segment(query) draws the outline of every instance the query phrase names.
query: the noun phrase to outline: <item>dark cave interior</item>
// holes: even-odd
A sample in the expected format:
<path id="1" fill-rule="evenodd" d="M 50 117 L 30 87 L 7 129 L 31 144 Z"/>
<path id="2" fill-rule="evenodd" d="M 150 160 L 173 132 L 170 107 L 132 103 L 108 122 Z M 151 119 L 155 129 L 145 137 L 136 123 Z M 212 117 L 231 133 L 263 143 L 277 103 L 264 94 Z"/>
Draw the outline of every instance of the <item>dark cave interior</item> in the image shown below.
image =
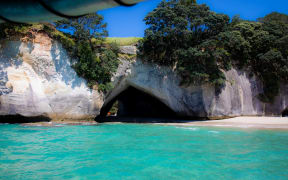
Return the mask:
<path id="1" fill-rule="evenodd" d="M 117 102 L 118 108 L 118 110 L 116 116 L 118 118 L 140 117 L 141 118 L 172 118 L 177 117 L 176 113 L 158 99 L 148 94 L 133 87 L 129 87 L 117 96 L 101 109 L 100 115 L 99 117 L 103 118 L 107 117 L 107 114 L 110 114 L 110 111 L 114 103 Z"/>
<path id="2" fill-rule="evenodd" d="M 286 108 L 286 109 L 282 111 L 282 116 L 284 117 L 288 117 L 288 108 Z"/>

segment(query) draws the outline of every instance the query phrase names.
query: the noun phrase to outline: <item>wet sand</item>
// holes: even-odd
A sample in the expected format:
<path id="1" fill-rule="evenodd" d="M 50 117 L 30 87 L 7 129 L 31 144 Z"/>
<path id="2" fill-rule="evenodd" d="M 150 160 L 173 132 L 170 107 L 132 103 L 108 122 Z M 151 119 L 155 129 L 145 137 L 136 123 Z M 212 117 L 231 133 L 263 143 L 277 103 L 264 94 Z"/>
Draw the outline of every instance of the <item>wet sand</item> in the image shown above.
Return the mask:
<path id="1" fill-rule="evenodd" d="M 236 117 L 234 118 L 227 119 L 221 120 L 216 120 L 198 121 L 194 121 L 179 123 L 156 123 L 159 124 L 163 125 L 188 126 L 206 126 L 223 127 L 227 127 L 246 128 L 267 129 L 284 129 L 288 130 L 288 117 Z"/>
<path id="2" fill-rule="evenodd" d="M 123 119 L 121 118 L 114 121 L 108 121 L 104 123 L 136 123 L 157 124 L 161 125 L 182 126 L 203 126 L 239 128 L 243 128 L 266 129 L 281 129 L 288 130 L 288 117 L 248 117 L 242 116 L 244 117 L 238 117 L 220 120 L 204 120 L 186 121 L 176 120 L 173 122 L 162 122 L 166 119 L 143 118 L 133 118 Z M 28 126 L 53 126 L 78 125 L 96 125 L 100 123 L 93 121 L 54 121 L 50 122 L 45 122 L 25 123 L 21 125 Z"/>

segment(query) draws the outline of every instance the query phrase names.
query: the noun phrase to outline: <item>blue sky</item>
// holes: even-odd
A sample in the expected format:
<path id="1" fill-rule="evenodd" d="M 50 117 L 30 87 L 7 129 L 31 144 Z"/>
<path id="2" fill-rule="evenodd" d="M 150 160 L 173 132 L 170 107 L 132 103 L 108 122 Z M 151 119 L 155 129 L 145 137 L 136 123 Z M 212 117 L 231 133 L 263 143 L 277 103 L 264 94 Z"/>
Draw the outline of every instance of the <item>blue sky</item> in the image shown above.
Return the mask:
<path id="1" fill-rule="evenodd" d="M 143 20 L 147 13 L 153 10 L 161 0 L 146 0 L 132 7 L 118 7 L 105 10 L 99 11 L 99 14 L 103 15 L 105 20 L 108 24 L 109 37 L 143 37 L 146 26 Z M 287 0 L 273 0 L 275 1 L 267 0 L 198 0 L 197 2 L 200 4 L 206 3 L 213 11 L 220 13 L 224 13 L 232 17 L 237 14 L 241 16 L 241 18 L 251 20 L 255 20 L 259 17 L 262 17 L 271 12 L 276 11 L 283 13 L 288 14 L 288 4 Z"/>

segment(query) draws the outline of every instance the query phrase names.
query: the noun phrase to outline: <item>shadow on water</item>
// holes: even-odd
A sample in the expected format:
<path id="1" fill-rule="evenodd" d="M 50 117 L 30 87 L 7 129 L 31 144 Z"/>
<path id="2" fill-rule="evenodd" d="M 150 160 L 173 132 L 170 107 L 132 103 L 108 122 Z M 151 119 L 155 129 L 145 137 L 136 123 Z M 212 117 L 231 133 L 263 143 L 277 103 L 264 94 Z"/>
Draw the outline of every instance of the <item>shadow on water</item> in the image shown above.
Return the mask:
<path id="1" fill-rule="evenodd" d="M 11 124 L 22 123 L 26 123 L 43 122 L 50 122 L 51 120 L 50 118 L 42 116 L 27 117 L 19 115 L 2 115 L 4 116 L 0 116 L 0 123 L 7 123 Z"/>

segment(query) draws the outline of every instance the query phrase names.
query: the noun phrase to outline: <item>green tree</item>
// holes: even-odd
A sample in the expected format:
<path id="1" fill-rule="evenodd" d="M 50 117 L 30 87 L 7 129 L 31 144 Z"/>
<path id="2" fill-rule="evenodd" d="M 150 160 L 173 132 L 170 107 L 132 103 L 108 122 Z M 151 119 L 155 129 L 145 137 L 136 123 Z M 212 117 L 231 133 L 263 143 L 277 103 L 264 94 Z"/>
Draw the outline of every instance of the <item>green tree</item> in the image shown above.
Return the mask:
<path id="1" fill-rule="evenodd" d="M 180 3 L 183 5 L 189 5 L 197 3 L 196 2 L 196 0 L 180 0 Z"/>
<path id="2" fill-rule="evenodd" d="M 107 29 L 106 31 L 107 24 L 103 22 L 104 18 L 96 13 L 94 13 L 82 17 L 63 20 L 55 23 L 56 28 L 60 30 L 65 32 L 69 32 L 76 42 L 76 47 L 74 55 L 78 60 L 76 64 L 74 64 L 74 68 L 78 75 L 82 77 L 88 81 L 88 85 L 91 87 L 98 84 L 98 89 L 104 92 L 108 92 L 111 87 L 111 83 L 110 85 L 111 78 L 116 71 L 119 64 L 118 55 L 119 47 L 112 43 L 113 44 L 104 45 L 104 39 L 108 34 Z"/>
<path id="3" fill-rule="evenodd" d="M 276 12 L 273 12 L 269 14 L 262 18 L 260 18 L 256 19 L 260 22 L 264 23 L 265 22 L 273 22 L 271 21 L 281 22 L 285 24 L 288 24 L 288 16 L 285 14 L 280 13 Z"/>
<path id="4" fill-rule="evenodd" d="M 103 43 L 104 39 L 107 35 L 106 25 L 103 21 L 103 17 L 95 13 L 82 17 L 59 21 L 52 24 L 48 23 L 42 24 L 18 24 L 4 23 L 0 24 L 0 39 L 6 39 L 25 36 L 31 39 L 32 41 L 34 32 L 44 31 L 53 39 L 61 43 L 71 57 L 77 60 L 73 67 L 79 76 L 87 80 L 89 86 L 92 87 L 98 84 L 98 89 L 106 93 L 111 87 L 111 78 L 116 71 L 119 64 L 118 56 L 119 50 L 118 45 L 112 43 L 112 44 Z M 59 32 L 56 28 L 57 28 L 65 33 Z"/>
<path id="5" fill-rule="evenodd" d="M 242 19 L 238 16 L 233 17 L 231 23 L 228 16 L 212 12 L 206 5 L 198 5 L 195 1 L 175 0 L 163 0 L 157 7 L 145 17 L 145 21 L 148 27 L 145 31 L 145 35 L 140 45 L 140 50 L 144 60 L 162 65 L 169 66 L 174 69 L 182 79 L 181 83 L 187 85 L 191 84 L 198 85 L 204 83 L 209 83 L 219 87 L 225 84 L 225 77 L 222 70 L 228 70 L 232 67 L 248 70 L 262 81 L 263 85 L 263 93 L 258 96 L 264 102 L 273 102 L 274 98 L 279 92 L 280 84 L 288 82 L 288 17 L 287 15 L 278 13 L 272 13 L 262 18 L 257 22 L 247 21 Z"/>
<path id="6" fill-rule="evenodd" d="M 98 40 L 103 40 L 104 37 L 108 36 L 108 31 L 106 30 L 107 24 L 102 21 L 104 20 L 103 16 L 96 14 L 98 13 L 92 13 L 94 14 L 89 14 L 85 16 L 77 18 L 66 19 L 59 21 L 55 22 L 55 24 L 56 28 L 62 31 L 71 33 L 76 40 L 77 38 L 77 41 L 89 41 L 90 48 L 91 47 L 94 51 L 94 45 L 93 47 L 92 39 L 94 38 Z"/>
<path id="7" fill-rule="evenodd" d="M 227 55 L 226 51 L 216 48 L 217 41 L 214 42 L 205 40 L 212 39 L 226 28 L 229 26 L 229 17 L 225 15 L 212 12 L 206 5 L 199 5 L 192 1 L 186 2 L 188 1 L 175 0 L 167 1 L 163 0 L 157 7 L 157 8 L 148 14 L 144 19 L 148 27 L 145 31 L 145 35 L 140 48 L 144 58 L 149 61 L 168 66 L 175 67 L 177 71 L 182 78 L 182 84 L 196 83 L 201 81 L 209 82 L 215 84 L 224 83 L 222 76 L 215 59 L 213 55 L 215 49 L 218 58 L 224 60 Z"/>

